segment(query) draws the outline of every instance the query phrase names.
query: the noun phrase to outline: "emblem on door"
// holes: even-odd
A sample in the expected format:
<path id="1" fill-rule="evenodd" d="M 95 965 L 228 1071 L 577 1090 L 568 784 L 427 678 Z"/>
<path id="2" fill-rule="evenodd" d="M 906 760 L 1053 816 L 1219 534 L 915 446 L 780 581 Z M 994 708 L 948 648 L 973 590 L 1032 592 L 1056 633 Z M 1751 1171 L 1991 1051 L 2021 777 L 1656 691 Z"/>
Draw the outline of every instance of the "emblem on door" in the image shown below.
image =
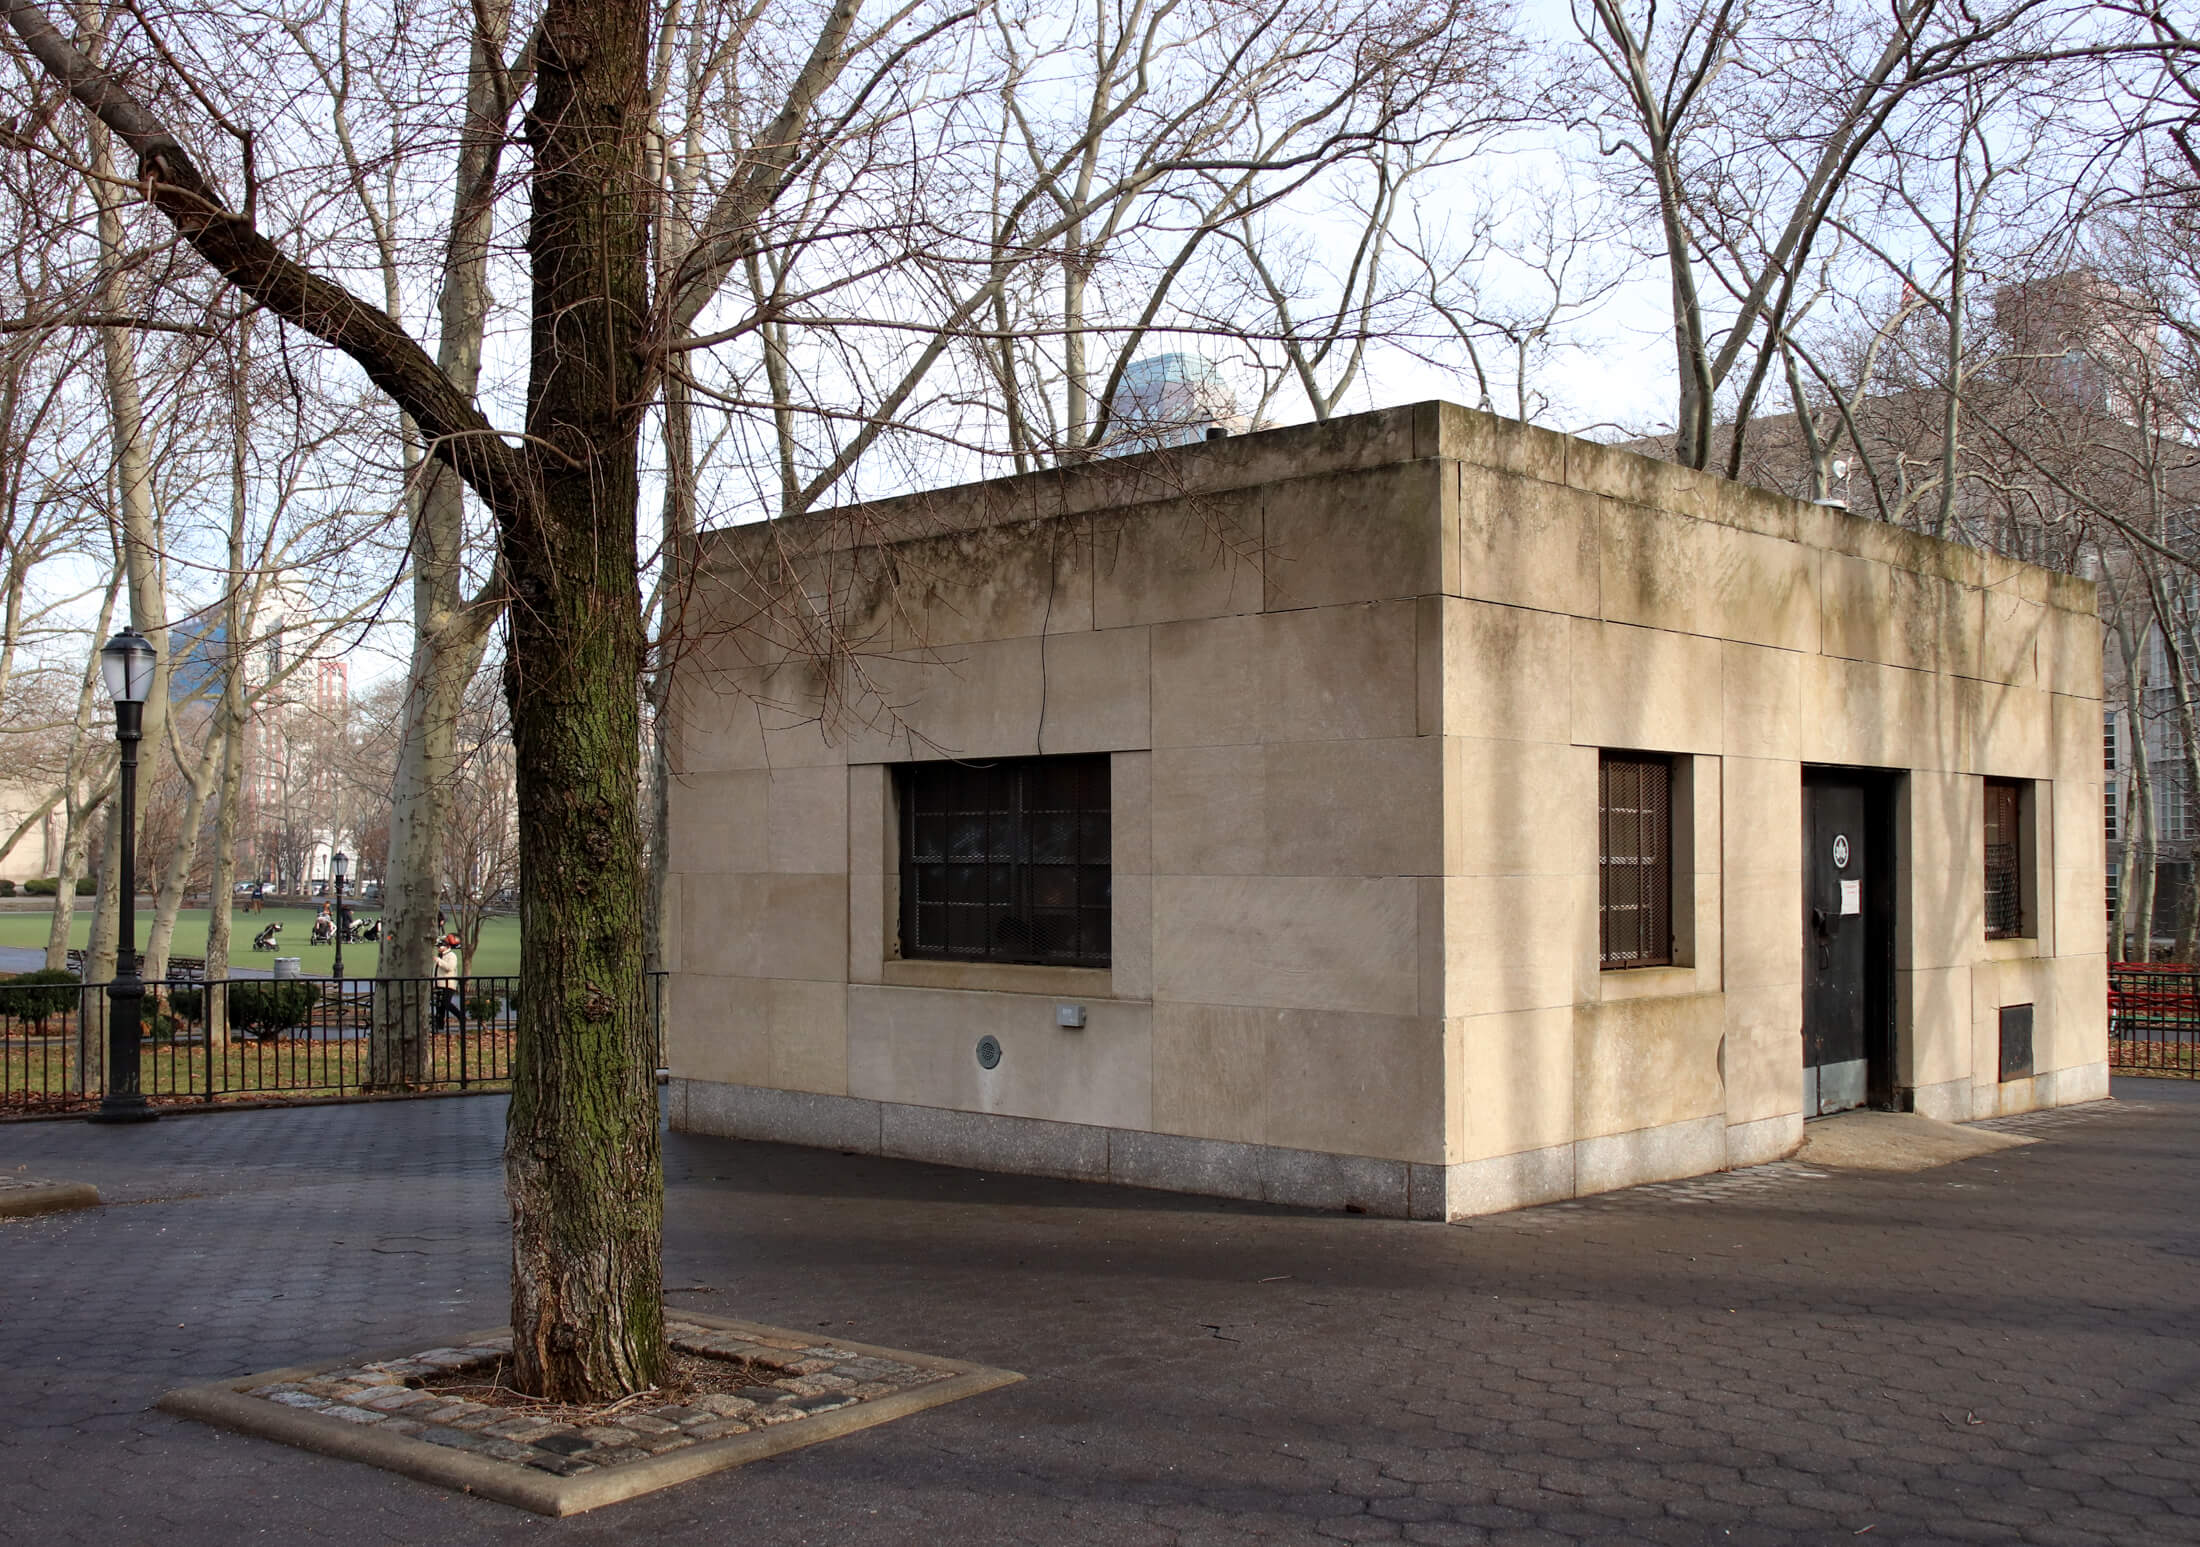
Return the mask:
<path id="1" fill-rule="evenodd" d="M 1846 869 L 1850 858 L 1850 845 L 1848 837 L 1844 834 L 1837 834 L 1832 841 L 1832 857 L 1835 868 Z"/>

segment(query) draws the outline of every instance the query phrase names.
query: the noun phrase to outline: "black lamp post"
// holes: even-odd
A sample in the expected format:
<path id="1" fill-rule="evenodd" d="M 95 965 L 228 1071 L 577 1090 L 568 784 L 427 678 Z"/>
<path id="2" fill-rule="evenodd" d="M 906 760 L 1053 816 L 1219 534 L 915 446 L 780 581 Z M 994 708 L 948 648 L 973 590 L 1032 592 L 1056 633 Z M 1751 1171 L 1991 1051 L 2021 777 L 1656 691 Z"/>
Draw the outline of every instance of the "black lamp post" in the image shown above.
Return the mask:
<path id="1" fill-rule="evenodd" d="M 343 949 L 345 929 L 345 914 L 343 900 L 344 883 L 348 876 L 349 858 L 343 851 L 334 851 L 331 862 L 334 896 L 335 943 L 332 977 L 337 980 L 340 994 L 343 975 Z"/>
<path id="2" fill-rule="evenodd" d="M 136 780 L 144 703 L 151 690 L 156 653 L 149 639 L 127 627 L 108 641 L 101 651 L 102 678 L 114 705 L 120 760 L 120 935 L 114 979 L 108 986 L 109 1027 L 106 1087 L 99 1107 L 89 1118 L 96 1122 L 143 1122 L 157 1119 L 140 1090 L 140 1048 L 143 996 L 135 934 L 136 879 L 134 872 Z"/>

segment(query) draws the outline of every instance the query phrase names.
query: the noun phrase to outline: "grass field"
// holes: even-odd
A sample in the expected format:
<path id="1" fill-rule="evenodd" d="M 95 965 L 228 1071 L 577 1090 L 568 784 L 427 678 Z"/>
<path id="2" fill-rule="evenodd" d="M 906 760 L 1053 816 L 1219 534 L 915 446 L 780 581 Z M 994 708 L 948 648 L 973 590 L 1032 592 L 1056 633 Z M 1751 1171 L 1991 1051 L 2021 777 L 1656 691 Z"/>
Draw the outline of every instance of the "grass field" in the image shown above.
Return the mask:
<path id="1" fill-rule="evenodd" d="M 268 969 L 276 955 L 299 957 L 305 976 L 326 976 L 332 971 L 334 947 L 307 945 L 316 908 L 270 906 L 257 915 L 240 909 L 233 915 L 231 961 L 234 966 Z M 506 915 L 484 921 L 479 948 L 467 971 L 470 976 L 512 975 L 519 971 L 520 947 L 517 917 Z M 43 949 L 51 926 L 50 913 L 0 913 L 0 946 Z M 204 956 L 208 916 L 206 909 L 188 909 L 179 914 L 172 946 L 174 955 Z M 344 946 L 346 976 L 372 977 L 380 955 L 377 944 L 348 944 Z M 276 920 L 284 924 L 277 953 L 250 950 L 251 937 Z M 81 899 L 72 923 L 71 945 L 82 948 L 88 941 L 91 898 Z M 138 922 L 140 947 L 150 929 L 150 917 L 141 909 Z M 373 917 L 373 910 L 360 909 L 356 916 Z"/>

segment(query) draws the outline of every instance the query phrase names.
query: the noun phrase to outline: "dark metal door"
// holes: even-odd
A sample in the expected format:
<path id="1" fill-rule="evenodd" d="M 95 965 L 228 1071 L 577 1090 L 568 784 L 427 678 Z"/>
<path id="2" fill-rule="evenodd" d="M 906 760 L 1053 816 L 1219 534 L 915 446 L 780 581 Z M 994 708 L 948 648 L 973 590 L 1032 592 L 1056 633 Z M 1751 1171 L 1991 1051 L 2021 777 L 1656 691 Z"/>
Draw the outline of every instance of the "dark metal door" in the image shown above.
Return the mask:
<path id="1" fill-rule="evenodd" d="M 1803 782 L 1804 1116 L 1810 1117 L 1860 1106 L 1867 1100 L 1869 1009 L 1869 905 L 1878 888 L 1868 885 L 1876 859 L 1867 840 L 1867 792 L 1862 776 L 1838 771 L 1808 770 Z"/>

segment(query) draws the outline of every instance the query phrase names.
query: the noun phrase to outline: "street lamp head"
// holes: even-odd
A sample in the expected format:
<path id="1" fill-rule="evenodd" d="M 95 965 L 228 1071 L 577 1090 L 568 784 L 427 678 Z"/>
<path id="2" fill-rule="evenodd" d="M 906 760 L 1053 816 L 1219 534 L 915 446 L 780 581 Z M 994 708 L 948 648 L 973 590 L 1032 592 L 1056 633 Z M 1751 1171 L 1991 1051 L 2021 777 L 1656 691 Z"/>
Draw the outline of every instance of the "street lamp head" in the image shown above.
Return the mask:
<path id="1" fill-rule="evenodd" d="M 104 684 L 111 699 L 118 704 L 143 704 L 150 695 L 157 655 L 150 641 L 132 628 L 125 628 L 113 636 L 101 649 L 101 668 Z"/>
<path id="2" fill-rule="evenodd" d="M 350 872 L 350 858 L 342 851 L 336 851 L 332 858 L 332 873 L 335 880 L 340 883 L 348 879 Z"/>

